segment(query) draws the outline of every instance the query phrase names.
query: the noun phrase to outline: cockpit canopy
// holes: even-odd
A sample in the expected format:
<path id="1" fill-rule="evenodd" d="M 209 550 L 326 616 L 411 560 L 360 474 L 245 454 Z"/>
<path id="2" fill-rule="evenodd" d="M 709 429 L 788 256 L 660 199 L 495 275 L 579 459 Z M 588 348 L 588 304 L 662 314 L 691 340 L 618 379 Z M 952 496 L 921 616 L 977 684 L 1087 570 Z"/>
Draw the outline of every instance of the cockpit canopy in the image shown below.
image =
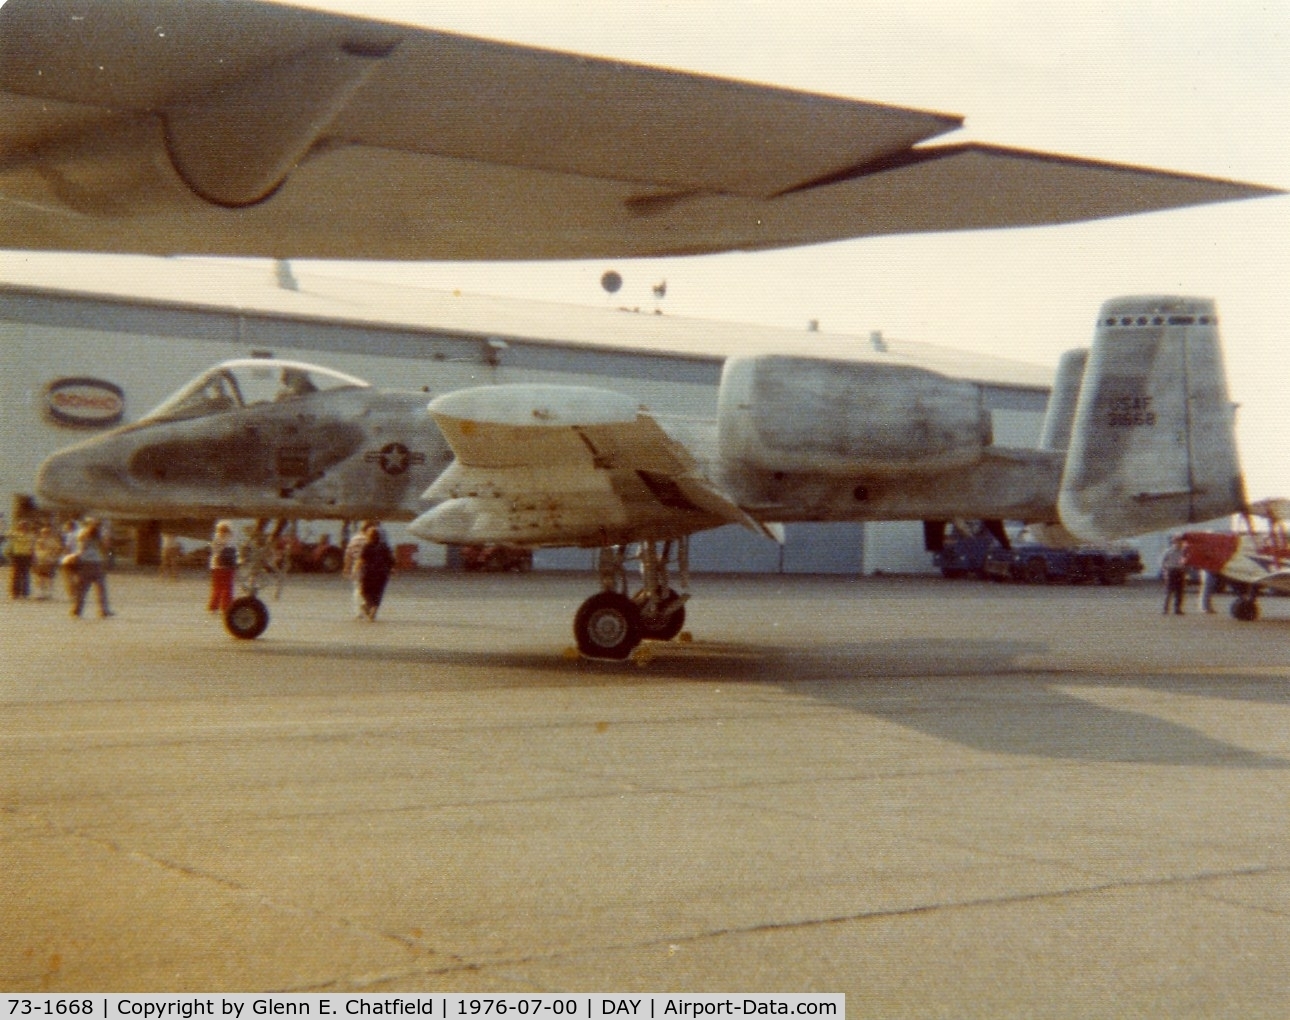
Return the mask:
<path id="1" fill-rule="evenodd" d="M 340 372 L 305 363 L 274 359 L 245 359 L 226 362 L 212 368 L 179 390 L 146 416 L 144 420 L 173 421 L 192 419 L 256 405 L 295 400 L 313 393 L 371 387 L 367 382 Z"/>

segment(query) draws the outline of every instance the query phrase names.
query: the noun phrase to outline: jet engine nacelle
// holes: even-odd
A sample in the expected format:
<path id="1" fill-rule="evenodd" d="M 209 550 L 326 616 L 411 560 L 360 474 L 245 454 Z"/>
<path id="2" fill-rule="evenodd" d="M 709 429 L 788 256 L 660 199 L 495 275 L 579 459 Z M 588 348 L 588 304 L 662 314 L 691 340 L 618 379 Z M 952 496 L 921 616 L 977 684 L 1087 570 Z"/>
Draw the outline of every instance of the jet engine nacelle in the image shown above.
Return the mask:
<path id="1" fill-rule="evenodd" d="M 959 467 L 975 463 L 992 441 L 991 419 L 980 386 L 907 365 L 770 355 L 728 360 L 724 368 L 719 396 L 718 435 L 722 460 L 756 469 L 788 473 L 808 471 L 847 476 L 864 473 L 903 473 Z"/>

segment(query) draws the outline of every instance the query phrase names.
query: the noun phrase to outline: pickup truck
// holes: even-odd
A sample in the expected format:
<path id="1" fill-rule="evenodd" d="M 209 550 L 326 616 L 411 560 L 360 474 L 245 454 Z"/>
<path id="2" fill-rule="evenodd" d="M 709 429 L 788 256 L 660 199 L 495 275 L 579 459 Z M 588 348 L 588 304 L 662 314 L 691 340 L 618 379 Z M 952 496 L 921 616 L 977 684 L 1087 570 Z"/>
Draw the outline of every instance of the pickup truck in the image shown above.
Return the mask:
<path id="1" fill-rule="evenodd" d="M 983 571 L 991 580 L 1039 584 L 1053 582 L 1112 585 L 1124 584 L 1129 576 L 1143 571 L 1143 563 L 1137 550 L 1130 548 L 1109 549 L 1090 547 L 1068 549 L 1025 543 L 1008 550 L 996 548 L 987 552 Z"/>

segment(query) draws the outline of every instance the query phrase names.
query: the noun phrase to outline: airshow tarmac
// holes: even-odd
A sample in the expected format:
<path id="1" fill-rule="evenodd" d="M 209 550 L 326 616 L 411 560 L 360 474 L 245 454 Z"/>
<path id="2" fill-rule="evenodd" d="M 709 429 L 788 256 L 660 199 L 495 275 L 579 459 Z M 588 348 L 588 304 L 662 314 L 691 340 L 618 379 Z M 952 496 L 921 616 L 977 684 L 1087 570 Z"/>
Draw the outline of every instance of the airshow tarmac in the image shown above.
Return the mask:
<path id="1" fill-rule="evenodd" d="M 1159 587 L 1035 588 L 923 579 L 697 577 L 686 637 L 629 663 L 591 663 L 571 655 L 570 618 L 594 583 L 585 575 L 470 576 L 429 572 L 396 576 L 377 624 L 352 620 L 348 585 L 336 577 L 291 580 L 260 641 L 234 642 L 205 610 L 202 572 L 171 582 L 128 570 L 110 576 L 115 618 L 69 620 L 66 602 L 3 603 L 0 739 L 0 987 L 10 991 L 591 991 L 846 992 L 849 1016 L 1285 1017 L 1290 1001 L 1290 599 L 1264 599 L 1262 622 L 1241 625 L 1226 614 L 1163 617 Z"/>

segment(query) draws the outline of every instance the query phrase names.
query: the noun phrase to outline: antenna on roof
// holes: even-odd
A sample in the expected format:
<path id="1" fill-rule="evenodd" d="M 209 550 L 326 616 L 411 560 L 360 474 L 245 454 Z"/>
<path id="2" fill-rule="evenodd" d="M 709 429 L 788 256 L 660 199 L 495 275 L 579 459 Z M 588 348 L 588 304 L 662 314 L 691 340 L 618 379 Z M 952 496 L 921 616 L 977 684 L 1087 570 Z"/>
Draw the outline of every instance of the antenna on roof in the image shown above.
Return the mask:
<path id="1" fill-rule="evenodd" d="M 662 315 L 661 302 L 666 295 L 667 289 L 667 283 L 665 279 L 653 285 L 652 289 L 655 300 L 654 315 Z"/>
<path id="2" fill-rule="evenodd" d="M 299 291 L 299 284 L 294 276 L 289 260 L 279 258 L 275 263 L 275 276 L 280 289 L 295 291 Z"/>

